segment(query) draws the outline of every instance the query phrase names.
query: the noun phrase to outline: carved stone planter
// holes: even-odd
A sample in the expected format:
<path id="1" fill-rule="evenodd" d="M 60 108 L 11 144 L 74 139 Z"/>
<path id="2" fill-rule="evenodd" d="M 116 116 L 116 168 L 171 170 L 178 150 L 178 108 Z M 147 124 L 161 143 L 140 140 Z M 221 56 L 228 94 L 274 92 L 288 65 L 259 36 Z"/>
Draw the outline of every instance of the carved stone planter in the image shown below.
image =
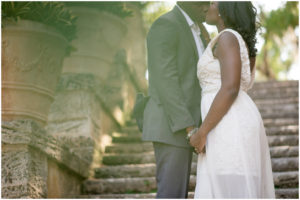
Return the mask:
<path id="1" fill-rule="evenodd" d="M 122 73 L 119 68 L 114 65 L 115 54 L 120 48 L 121 43 L 127 31 L 126 25 L 122 19 L 110 13 L 100 11 L 93 8 L 73 6 L 69 8 L 75 16 L 79 16 L 76 22 L 77 30 L 77 39 L 72 41 L 72 45 L 77 48 L 77 51 L 72 53 L 70 57 L 66 58 L 63 65 L 63 73 L 93 74 L 96 78 L 97 76 L 103 87 L 101 88 L 102 98 L 108 103 L 115 106 L 121 98 L 121 88 L 122 82 L 120 79 Z"/>
<path id="2" fill-rule="evenodd" d="M 3 21 L 4 27 L 2 30 L 2 120 L 7 121 L 18 119 L 34 119 L 43 126 L 47 123 L 47 117 L 50 106 L 54 99 L 54 92 L 62 70 L 62 64 L 65 54 L 65 50 L 67 46 L 67 40 L 58 32 L 53 28 L 40 23 L 28 20 L 20 20 L 17 22 L 7 21 Z"/>
<path id="3" fill-rule="evenodd" d="M 68 7 L 78 18 L 76 22 L 77 30 L 77 39 L 72 41 L 72 45 L 77 48 L 77 51 L 72 53 L 70 57 L 66 58 L 64 61 L 63 73 L 89 73 L 99 77 L 102 80 L 106 80 L 108 74 L 111 68 L 116 51 L 120 48 L 120 43 L 127 31 L 126 26 L 122 20 L 122 19 L 112 14 L 100 11 L 96 9 L 80 6 L 74 6 L 72 7 Z"/>

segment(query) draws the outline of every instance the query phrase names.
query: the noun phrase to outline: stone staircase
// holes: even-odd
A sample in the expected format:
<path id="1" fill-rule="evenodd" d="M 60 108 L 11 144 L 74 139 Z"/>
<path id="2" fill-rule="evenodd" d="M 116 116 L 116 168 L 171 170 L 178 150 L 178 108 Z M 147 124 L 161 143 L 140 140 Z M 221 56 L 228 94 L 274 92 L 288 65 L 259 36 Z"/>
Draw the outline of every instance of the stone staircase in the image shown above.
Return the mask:
<path id="1" fill-rule="evenodd" d="M 282 82 L 266 82 L 256 83 L 253 88 L 249 93 L 257 105 L 263 117 L 266 130 L 268 137 L 272 159 L 272 164 L 276 193 L 276 198 L 298 198 L 298 99 L 298 81 L 286 81 Z M 113 133 L 112 145 L 106 147 L 103 159 L 103 167 L 95 169 L 95 175 L 93 179 L 86 180 L 82 185 L 82 194 L 78 198 L 155 198 L 156 187 L 155 176 L 155 161 L 153 148 L 151 143 L 141 141 L 141 135 L 133 121 L 130 126 L 125 127 L 123 133 Z M 189 198 L 193 198 L 193 193 L 196 182 L 196 156 L 194 153 L 189 190 Z"/>

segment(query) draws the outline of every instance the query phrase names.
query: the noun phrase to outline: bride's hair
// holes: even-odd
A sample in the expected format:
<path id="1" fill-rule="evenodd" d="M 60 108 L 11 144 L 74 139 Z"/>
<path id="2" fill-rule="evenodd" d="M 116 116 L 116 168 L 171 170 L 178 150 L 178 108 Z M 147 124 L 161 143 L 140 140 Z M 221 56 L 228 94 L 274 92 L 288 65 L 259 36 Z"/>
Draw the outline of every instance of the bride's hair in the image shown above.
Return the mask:
<path id="1" fill-rule="evenodd" d="M 219 13 L 224 21 L 226 27 L 231 28 L 235 30 L 240 33 L 247 44 L 247 45 L 249 49 L 249 56 L 251 57 L 255 57 L 256 55 L 257 50 L 255 47 L 256 41 L 257 43 L 256 34 L 259 23 L 256 22 L 256 17 L 257 11 L 250 1 L 229 2 L 223 1 L 219 1 L 218 4 Z"/>

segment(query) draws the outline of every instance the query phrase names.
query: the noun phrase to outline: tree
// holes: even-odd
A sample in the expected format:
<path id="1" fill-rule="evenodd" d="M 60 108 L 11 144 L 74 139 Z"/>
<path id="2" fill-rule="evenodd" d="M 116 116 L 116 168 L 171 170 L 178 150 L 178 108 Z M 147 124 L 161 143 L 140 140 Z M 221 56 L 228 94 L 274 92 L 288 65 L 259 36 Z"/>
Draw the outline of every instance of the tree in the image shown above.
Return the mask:
<path id="1" fill-rule="evenodd" d="M 299 26 L 299 21 L 298 2 L 286 2 L 283 7 L 282 7 L 267 14 L 260 6 L 261 11 L 260 15 L 261 21 L 262 36 L 264 40 L 264 44 L 258 56 L 257 61 L 257 69 L 268 79 L 278 79 L 281 72 L 287 72 L 292 64 L 294 59 L 298 56 L 298 37 L 295 32 L 295 28 Z"/>

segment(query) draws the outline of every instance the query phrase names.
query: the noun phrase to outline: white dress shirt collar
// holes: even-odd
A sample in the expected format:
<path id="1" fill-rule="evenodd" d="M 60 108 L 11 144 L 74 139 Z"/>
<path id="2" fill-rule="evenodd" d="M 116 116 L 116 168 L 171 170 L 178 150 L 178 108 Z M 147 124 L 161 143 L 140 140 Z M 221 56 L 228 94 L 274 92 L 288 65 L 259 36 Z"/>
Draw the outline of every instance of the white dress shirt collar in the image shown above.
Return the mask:
<path id="1" fill-rule="evenodd" d="M 184 16 L 187 22 L 190 27 L 194 24 L 196 24 L 194 22 L 188 15 L 180 6 L 176 4 L 176 5 L 182 13 Z"/>
<path id="2" fill-rule="evenodd" d="M 181 7 L 176 4 L 176 5 L 184 16 L 192 32 L 197 49 L 199 57 L 200 58 L 204 50 L 204 46 L 202 41 L 201 40 L 201 32 L 199 27 L 198 24 L 194 23 L 194 22 Z"/>

